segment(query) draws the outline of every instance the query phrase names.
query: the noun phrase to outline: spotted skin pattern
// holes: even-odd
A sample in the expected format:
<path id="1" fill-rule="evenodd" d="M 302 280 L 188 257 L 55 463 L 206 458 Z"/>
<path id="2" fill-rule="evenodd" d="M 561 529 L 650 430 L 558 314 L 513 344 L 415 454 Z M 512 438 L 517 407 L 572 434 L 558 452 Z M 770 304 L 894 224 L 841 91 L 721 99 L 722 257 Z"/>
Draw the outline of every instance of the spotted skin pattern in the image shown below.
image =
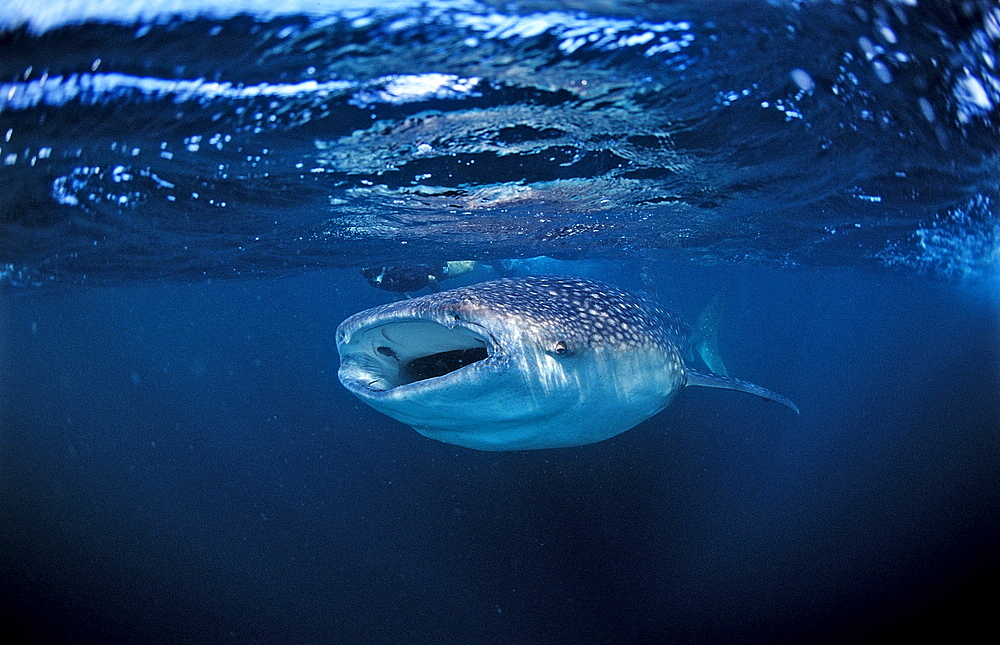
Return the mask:
<path id="1" fill-rule="evenodd" d="M 406 301 L 390 303 L 361 312 L 344 321 L 341 328 L 358 328 L 391 314 L 397 314 L 403 309 L 415 317 L 429 317 L 442 312 L 488 312 L 493 315 L 520 319 L 526 325 L 553 332 L 574 347 L 644 347 L 685 343 L 691 331 L 690 327 L 676 316 L 653 303 L 617 287 L 585 279 L 550 276 L 532 276 L 516 278 L 506 278 L 441 292 Z"/>

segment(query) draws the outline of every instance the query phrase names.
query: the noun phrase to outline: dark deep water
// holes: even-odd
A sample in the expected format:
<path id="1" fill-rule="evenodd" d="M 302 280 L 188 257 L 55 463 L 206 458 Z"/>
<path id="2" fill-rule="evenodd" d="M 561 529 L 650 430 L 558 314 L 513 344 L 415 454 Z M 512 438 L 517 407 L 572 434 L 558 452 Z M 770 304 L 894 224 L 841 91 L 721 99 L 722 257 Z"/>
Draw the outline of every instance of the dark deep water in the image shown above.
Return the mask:
<path id="1" fill-rule="evenodd" d="M 875 643 L 901 636 L 956 641 L 993 626 L 1000 558 L 1000 237 L 997 203 L 1000 10 L 991 3 L 901 2 L 562 3 L 197 1 L 174 3 L 168 16 L 157 2 L 9 2 L 0 18 L 0 625 L 34 643 Z M 726 294 L 718 342 L 731 372 L 791 397 L 802 415 L 743 394 L 692 387 L 654 418 L 607 442 L 571 449 L 486 454 L 432 441 L 368 408 L 339 386 L 333 332 L 344 317 L 395 297 L 367 285 L 358 268 L 393 263 L 559 257 L 521 262 L 519 272 L 579 274 L 650 293 L 692 322 L 718 292 Z M 496 277 L 486 265 L 443 286 Z"/>
<path id="2" fill-rule="evenodd" d="M 766 642 L 870 642 L 913 629 L 935 628 L 942 637 L 985 625 L 997 571 L 1000 392 L 1000 344 L 996 300 L 918 278 L 844 271 L 745 270 L 735 274 L 746 287 L 732 296 L 720 342 L 732 370 L 792 396 L 804 411 L 800 417 L 754 398 L 724 391 L 686 390 L 666 412 L 610 441 L 577 449 L 487 454 L 433 442 L 361 405 L 336 383 L 332 332 L 340 318 L 385 298 L 352 273 L 320 273 L 284 280 L 154 285 L 7 294 L 3 316 L 2 565 L 5 625 L 52 642 Z M 689 308 L 734 271 L 672 267 L 655 279 Z"/>

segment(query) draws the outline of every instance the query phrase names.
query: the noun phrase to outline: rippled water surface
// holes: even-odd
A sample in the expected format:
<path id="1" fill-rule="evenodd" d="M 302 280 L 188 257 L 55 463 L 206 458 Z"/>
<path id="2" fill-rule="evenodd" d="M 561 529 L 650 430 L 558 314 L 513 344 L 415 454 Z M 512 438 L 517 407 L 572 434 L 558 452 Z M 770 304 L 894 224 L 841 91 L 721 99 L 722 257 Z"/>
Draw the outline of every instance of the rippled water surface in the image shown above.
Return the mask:
<path id="1" fill-rule="evenodd" d="M 43 8 L 18 0 L 0 13 L 0 131 L 3 275 L 11 282 L 104 282 L 139 277 L 272 275 L 304 268 L 408 260 L 439 253 L 443 243 L 455 254 L 479 259 L 530 256 L 629 258 L 673 256 L 706 261 L 757 261 L 787 265 L 893 266 L 958 276 L 995 271 L 998 245 L 996 190 L 1000 89 L 996 68 L 1000 19 L 993 3 L 901 2 L 869 3 L 526 3 L 517 8 L 481 2 L 315 3 L 57 3 Z"/>

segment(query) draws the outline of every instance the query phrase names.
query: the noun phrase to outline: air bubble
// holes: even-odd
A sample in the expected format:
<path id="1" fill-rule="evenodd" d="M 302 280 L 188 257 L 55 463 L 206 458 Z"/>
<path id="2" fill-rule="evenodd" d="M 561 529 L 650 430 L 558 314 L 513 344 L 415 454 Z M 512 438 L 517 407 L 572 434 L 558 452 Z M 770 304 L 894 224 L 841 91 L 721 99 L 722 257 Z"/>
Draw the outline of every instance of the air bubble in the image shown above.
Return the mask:
<path id="1" fill-rule="evenodd" d="M 793 81 L 801 90 L 811 93 L 815 88 L 815 83 L 809 73 L 800 68 L 794 68 L 790 74 Z"/>
<path id="2" fill-rule="evenodd" d="M 891 83 L 893 79 L 891 71 L 883 62 L 876 60 L 871 64 L 876 75 L 883 83 L 887 84 Z"/>

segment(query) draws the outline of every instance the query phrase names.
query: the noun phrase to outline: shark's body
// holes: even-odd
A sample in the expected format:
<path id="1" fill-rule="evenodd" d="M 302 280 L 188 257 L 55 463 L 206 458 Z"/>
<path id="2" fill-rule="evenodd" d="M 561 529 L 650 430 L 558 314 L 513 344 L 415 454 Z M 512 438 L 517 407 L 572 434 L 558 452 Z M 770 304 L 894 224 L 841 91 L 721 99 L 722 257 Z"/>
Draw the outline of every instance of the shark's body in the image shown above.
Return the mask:
<path id="1" fill-rule="evenodd" d="M 336 330 L 341 362 L 339 377 L 345 387 L 375 409 L 410 426 L 427 437 L 470 448 L 495 451 L 564 447 L 594 443 L 623 432 L 664 409 L 684 385 L 699 385 L 746 391 L 797 408 L 782 396 L 745 381 L 696 371 L 685 365 L 683 355 L 691 330 L 680 319 L 646 300 L 613 286 L 577 278 L 539 276 L 496 280 L 376 307 L 351 316 Z"/>

